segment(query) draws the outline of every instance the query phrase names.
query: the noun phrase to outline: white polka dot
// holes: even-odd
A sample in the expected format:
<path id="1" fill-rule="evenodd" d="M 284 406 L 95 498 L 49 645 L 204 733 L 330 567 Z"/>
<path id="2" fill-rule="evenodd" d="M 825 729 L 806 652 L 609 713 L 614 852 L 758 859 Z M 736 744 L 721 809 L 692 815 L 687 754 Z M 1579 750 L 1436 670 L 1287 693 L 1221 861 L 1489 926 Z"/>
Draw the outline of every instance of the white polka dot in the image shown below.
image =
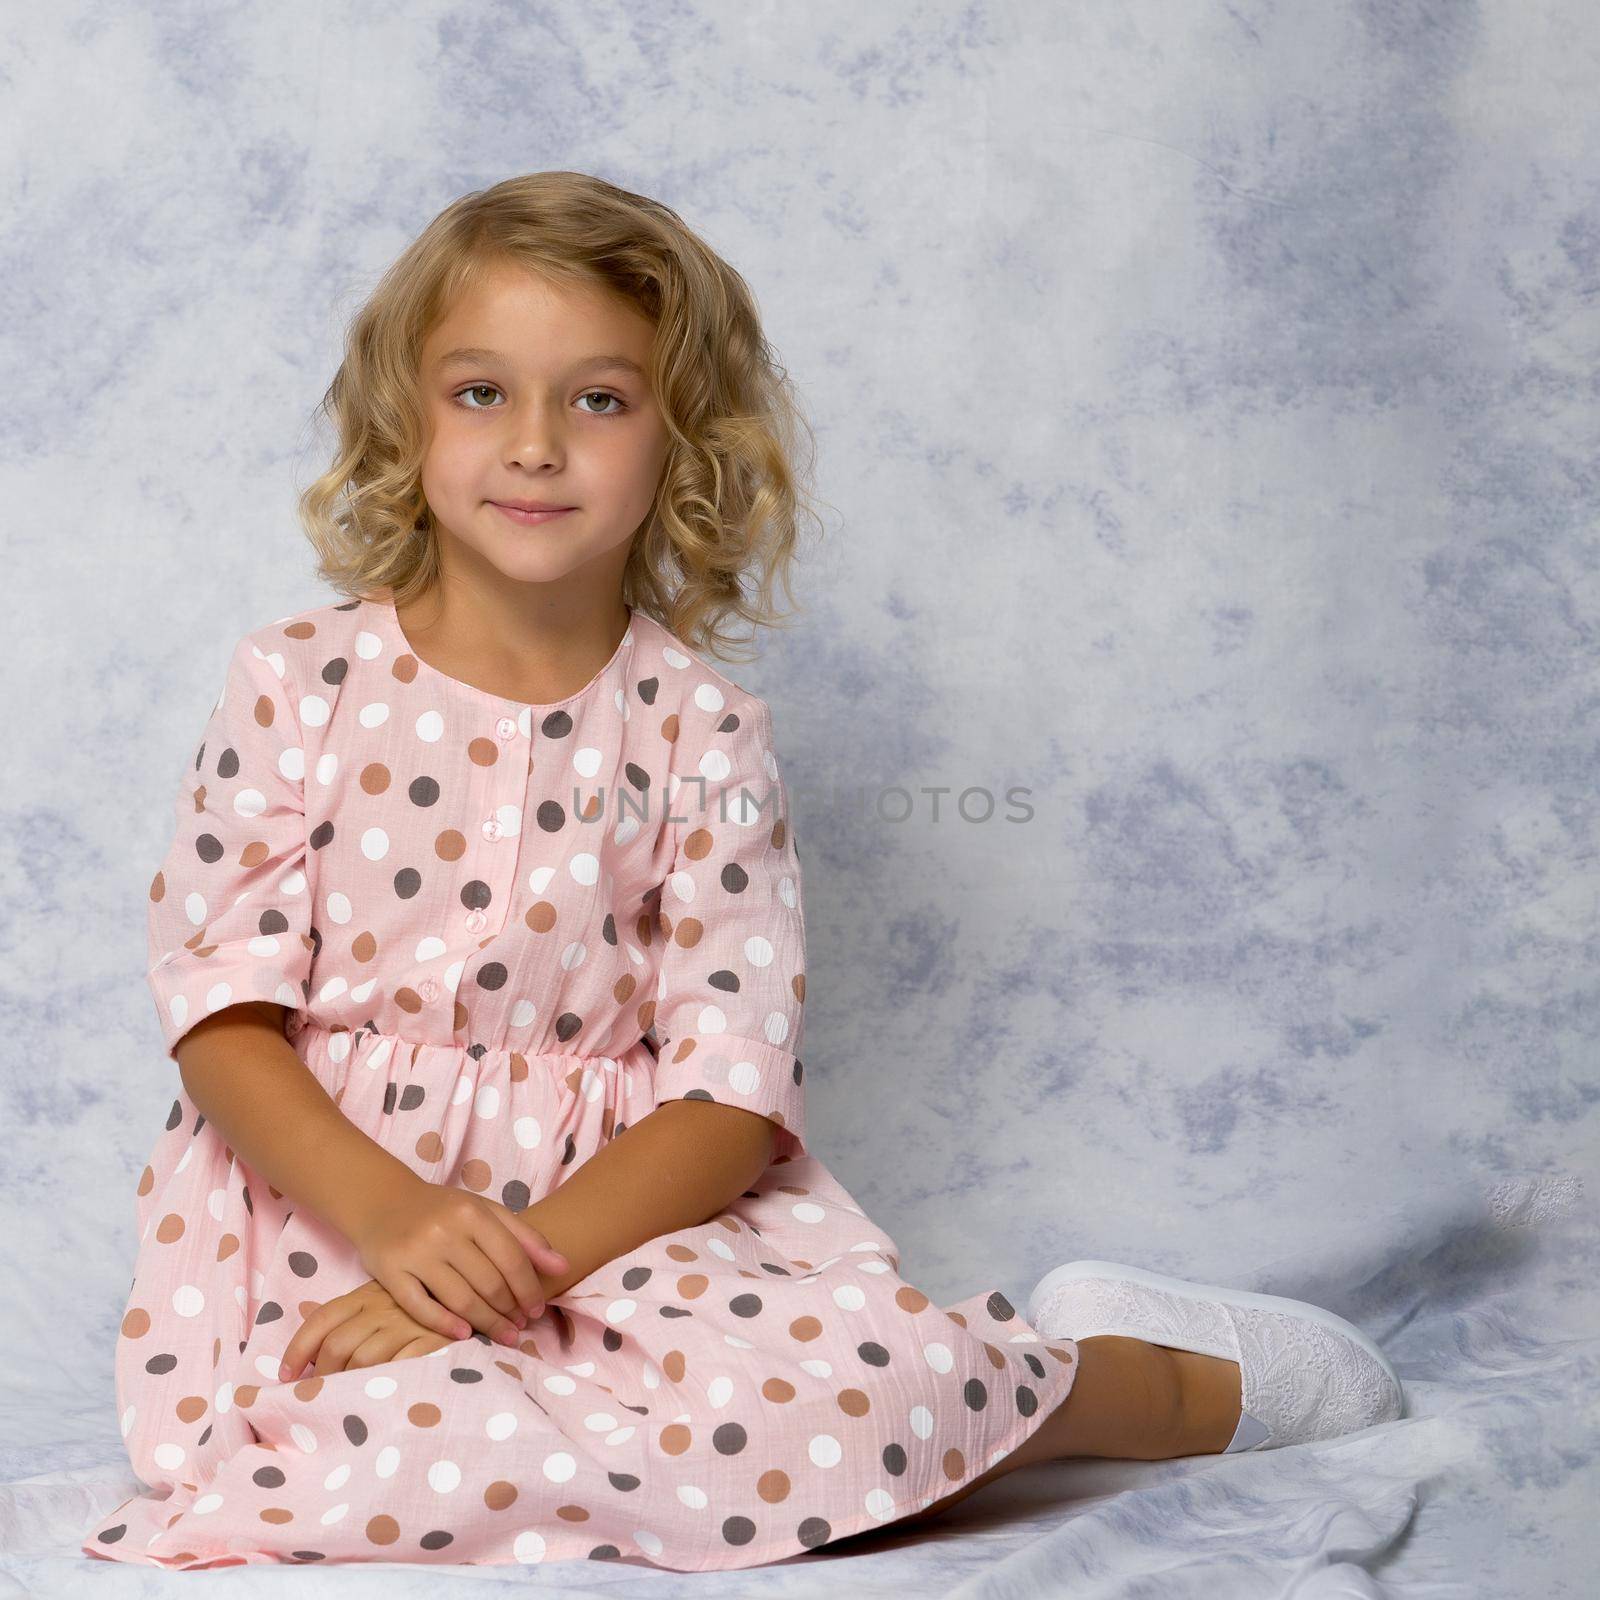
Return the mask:
<path id="1" fill-rule="evenodd" d="M 339 759 L 336 753 L 328 752 L 319 757 L 315 771 L 318 781 L 324 785 L 330 784 L 338 771 Z"/>
<path id="2" fill-rule="evenodd" d="M 223 1496 L 216 1493 L 211 1493 L 200 1496 L 189 1509 L 193 1515 L 207 1515 L 219 1510 L 223 1503 Z"/>
<path id="3" fill-rule="evenodd" d="M 292 783 L 297 783 L 303 780 L 305 769 L 305 759 L 303 747 L 291 746 L 280 752 L 277 763 L 279 774 Z"/>
<path id="4" fill-rule="evenodd" d="M 347 896 L 338 891 L 327 895 L 326 906 L 329 919 L 334 923 L 342 926 L 350 921 L 352 913 L 351 902 Z"/>
<path id="5" fill-rule="evenodd" d="M 385 702 L 371 702 L 360 708 L 358 720 L 362 728 L 369 729 L 380 727 L 387 723 L 390 713 L 390 707 Z"/>
<path id="6" fill-rule="evenodd" d="M 441 714 L 436 711 L 429 711 L 418 717 L 415 724 L 415 731 L 419 739 L 429 743 L 435 743 L 442 737 L 444 730 L 444 722 Z"/>
<path id="7" fill-rule="evenodd" d="M 809 1223 L 817 1223 L 822 1221 L 826 1214 L 824 1208 L 815 1202 L 807 1201 L 800 1201 L 791 1207 L 791 1214 L 798 1221 Z"/>
<path id="8" fill-rule="evenodd" d="M 553 1394 L 568 1396 L 576 1392 L 576 1384 L 571 1378 L 561 1374 L 552 1374 L 545 1377 L 543 1381 L 544 1387 Z"/>
<path id="9" fill-rule="evenodd" d="M 456 1463 L 448 1460 L 441 1460 L 433 1463 L 428 1467 L 426 1477 L 431 1488 L 438 1493 L 448 1493 L 453 1491 L 460 1485 L 462 1474 Z"/>
<path id="10" fill-rule="evenodd" d="M 514 1006 L 510 1018 L 510 1026 L 514 1028 L 525 1028 L 534 1021 L 538 1013 L 535 1003 L 530 999 L 524 997 L 519 999 Z"/>
<path id="11" fill-rule="evenodd" d="M 720 749 L 713 748 L 703 754 L 698 765 L 699 772 L 711 783 L 720 784 L 728 778 L 732 770 L 731 761 L 725 752 Z M 727 803 L 729 819 L 733 819 L 734 796 L 730 796 Z"/>
<path id="12" fill-rule="evenodd" d="M 429 936 L 419 941 L 413 953 L 413 959 L 419 963 L 429 962 L 444 954 L 447 948 L 443 940 L 436 936 Z"/>
<path id="13" fill-rule="evenodd" d="M 171 998 L 168 1009 L 173 1024 L 181 1029 L 187 1021 L 188 1013 L 188 1002 L 185 996 L 178 994 Z"/>
<path id="14" fill-rule="evenodd" d="M 931 1436 L 934 1425 L 932 1413 L 927 1407 L 918 1405 L 909 1413 L 909 1421 L 913 1434 L 919 1439 L 926 1440 Z"/>
<path id="15" fill-rule="evenodd" d="M 363 1387 L 363 1393 L 370 1398 L 377 1400 L 392 1398 L 398 1389 L 398 1382 L 391 1376 L 375 1375 L 367 1380 Z"/>
<path id="16" fill-rule="evenodd" d="M 368 630 L 361 630 L 356 635 L 354 641 L 354 650 L 361 660 L 375 660 L 383 651 L 383 642 L 380 637 Z"/>
<path id="17" fill-rule="evenodd" d="M 181 1466 L 188 1456 L 182 1446 L 172 1442 L 163 1442 L 154 1448 L 153 1457 L 156 1465 L 167 1471 L 174 1471 Z"/>
<path id="18" fill-rule="evenodd" d="M 320 1516 L 318 1520 L 320 1526 L 330 1526 L 343 1520 L 347 1515 L 350 1508 L 348 1503 L 340 1503 L 331 1507 Z"/>
<path id="19" fill-rule="evenodd" d="M 946 1373 L 952 1370 L 954 1363 L 953 1353 L 950 1347 L 940 1342 L 934 1341 L 924 1346 L 923 1352 L 929 1366 L 937 1372 Z"/>
<path id="20" fill-rule="evenodd" d="M 747 1061 L 739 1061 L 730 1068 L 728 1077 L 729 1087 L 737 1093 L 748 1095 L 754 1094 L 761 1085 L 761 1072 L 754 1062 Z"/>
<path id="21" fill-rule="evenodd" d="M 393 1477 L 397 1472 L 401 1463 L 401 1454 L 396 1446 L 390 1445 L 383 1448 L 375 1458 L 374 1471 L 376 1476 L 386 1480 Z"/>
<path id="22" fill-rule="evenodd" d="M 542 866 L 531 871 L 527 880 L 530 893 L 541 894 L 545 891 L 554 875 L 555 868 L 551 866 Z"/>
<path id="23" fill-rule="evenodd" d="M 556 1452 L 545 1458 L 542 1467 L 545 1477 L 555 1483 L 563 1483 L 568 1481 L 576 1474 L 576 1462 L 573 1456 L 564 1452 Z"/>
<path id="24" fill-rule="evenodd" d="M 788 1038 L 790 1027 L 788 1016 L 780 1011 L 774 1011 L 767 1016 L 763 1025 L 763 1034 L 767 1041 L 774 1045 L 782 1045 Z"/>
<path id="25" fill-rule="evenodd" d="M 572 766 L 581 777 L 592 778 L 599 769 L 602 758 L 602 750 L 591 746 L 584 746 L 575 751 L 572 757 Z"/>
<path id="26" fill-rule="evenodd" d="M 492 1083 L 481 1085 L 476 1094 L 474 1104 L 474 1114 L 481 1119 L 492 1119 L 498 1115 L 500 1104 L 500 1095 L 498 1087 Z"/>
<path id="27" fill-rule="evenodd" d="M 808 1453 L 813 1464 L 819 1467 L 830 1468 L 838 1464 L 842 1457 L 842 1449 L 837 1439 L 827 1434 L 818 1434 L 809 1441 Z"/>
<path id="28" fill-rule="evenodd" d="M 595 1432 L 607 1432 L 614 1429 L 618 1426 L 618 1419 L 609 1413 L 598 1412 L 589 1414 L 584 1419 L 584 1426 Z"/>
<path id="29" fill-rule="evenodd" d="M 707 682 L 697 685 L 693 695 L 693 702 L 699 709 L 712 713 L 721 710 L 726 702 L 721 690 L 715 685 Z"/>
<path id="30" fill-rule="evenodd" d="M 300 722 L 306 727 L 321 727 L 327 723 L 331 714 L 328 702 L 320 696 L 310 695 L 301 699 L 299 707 Z"/>
<path id="31" fill-rule="evenodd" d="M 373 827 L 368 829 L 361 835 L 360 847 L 364 856 L 371 861 L 381 861 L 387 856 L 390 843 L 387 833 L 381 828 Z"/>
<path id="32" fill-rule="evenodd" d="M 213 1013 L 226 1007 L 231 1003 L 233 995 L 232 986 L 224 981 L 213 986 L 207 991 L 206 1000 L 208 1012 Z"/>
<path id="33" fill-rule="evenodd" d="M 570 859 L 568 869 L 575 882 L 590 887 L 599 880 L 599 862 L 597 857 L 590 853 L 577 853 Z"/>
<path id="34" fill-rule="evenodd" d="M 520 835 L 523 812 L 519 805 L 508 803 L 496 807 L 495 816 L 500 825 L 503 838 L 513 838 Z"/>
<path id="35" fill-rule="evenodd" d="M 707 1386 L 706 1393 L 707 1401 L 713 1409 L 722 1410 L 733 1399 L 734 1387 L 731 1379 L 725 1375 L 719 1375 Z"/>
<path id="36" fill-rule="evenodd" d="M 304 1423 L 292 1423 L 289 1429 L 289 1436 L 296 1446 L 305 1454 L 315 1453 L 319 1448 L 319 1442 L 313 1429 Z"/>
<path id="37" fill-rule="evenodd" d="M 698 1015 L 695 1032 L 702 1035 L 721 1034 L 727 1030 L 727 1021 L 725 1013 L 717 1006 L 713 1004 L 702 1008 Z"/>
<path id="38" fill-rule="evenodd" d="M 542 1129 L 539 1120 L 532 1116 L 522 1116 L 513 1122 L 513 1134 L 520 1148 L 529 1149 L 537 1147 L 542 1140 Z"/>
<path id="39" fill-rule="evenodd" d="M 330 1492 L 335 1492 L 344 1487 L 352 1475 L 352 1467 L 345 1462 L 326 1475 L 322 1483 L 322 1488 Z"/>
<path id="40" fill-rule="evenodd" d="M 690 665 L 690 658 L 679 651 L 669 646 L 663 646 L 663 658 L 667 664 L 677 669 L 683 669 Z"/>
<path id="41" fill-rule="evenodd" d="M 860 1311 L 866 1304 L 866 1296 L 858 1284 L 845 1284 L 834 1289 L 832 1296 L 833 1302 L 839 1309 L 847 1311 Z"/>
<path id="42" fill-rule="evenodd" d="M 708 1497 L 705 1491 L 696 1486 L 687 1484 L 680 1484 L 677 1489 L 677 1495 L 681 1503 L 692 1509 L 703 1510 L 708 1504 Z"/>
<path id="43" fill-rule="evenodd" d="M 875 1520 L 882 1521 L 892 1517 L 895 1511 L 895 1500 L 884 1488 L 875 1488 L 868 1493 L 864 1501 L 865 1508 Z"/>
<path id="44" fill-rule="evenodd" d="M 524 1564 L 533 1564 L 544 1561 L 546 1551 L 546 1542 L 542 1534 L 534 1529 L 527 1529 L 517 1535 L 513 1542 L 513 1555 L 518 1562 Z"/>
<path id="45" fill-rule="evenodd" d="M 258 817 L 266 810 L 267 804 L 265 796 L 257 789 L 250 788 L 239 791 L 234 797 L 233 808 L 240 817 L 251 819 Z"/>
<path id="46" fill-rule="evenodd" d="M 518 1422 L 514 1412 L 498 1412 L 488 1418 L 485 1424 L 485 1432 L 490 1439 L 499 1442 L 511 1437 L 517 1430 Z"/>
<path id="47" fill-rule="evenodd" d="M 637 1302 L 627 1298 L 619 1298 L 608 1305 L 603 1313 L 607 1322 L 615 1324 L 625 1321 L 633 1315 L 637 1309 Z"/>

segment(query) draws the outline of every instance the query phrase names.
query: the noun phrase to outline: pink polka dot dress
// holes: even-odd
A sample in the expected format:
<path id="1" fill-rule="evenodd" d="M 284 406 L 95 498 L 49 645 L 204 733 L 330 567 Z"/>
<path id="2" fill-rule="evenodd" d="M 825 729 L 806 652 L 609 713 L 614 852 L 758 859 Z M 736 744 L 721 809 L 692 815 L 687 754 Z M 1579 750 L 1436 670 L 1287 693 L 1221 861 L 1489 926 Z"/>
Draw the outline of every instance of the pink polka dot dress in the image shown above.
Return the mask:
<path id="1" fill-rule="evenodd" d="M 522 705 L 466 685 L 418 659 L 387 600 L 326 604 L 243 637 L 178 793 L 176 835 L 149 892 L 150 980 L 168 1053 L 200 1017 L 241 1001 L 283 1003 L 291 1045 L 351 1122 L 419 1175 L 523 1210 L 665 1099 L 704 1098 L 764 1113 L 779 1129 L 766 1173 L 711 1221 L 652 1239 L 553 1297 L 512 1350 L 476 1333 L 425 1356 L 280 1382 L 278 1361 L 306 1314 L 369 1278 L 350 1242 L 253 1174 L 179 1087 L 136 1191 L 139 1251 L 114 1354 L 118 1417 L 141 1492 L 96 1520 L 81 1549 L 100 1558 L 172 1568 L 369 1561 L 498 1564 L 606 1558 L 685 1572 L 760 1566 L 890 1523 L 961 1487 L 1019 1446 L 1071 1390 L 1077 1345 L 1039 1337 L 998 1290 L 942 1308 L 898 1275 L 899 1250 L 807 1148 L 801 1041 L 806 949 L 799 861 L 766 703 L 705 664 L 638 609 L 612 659 L 583 690 L 556 705 Z"/>

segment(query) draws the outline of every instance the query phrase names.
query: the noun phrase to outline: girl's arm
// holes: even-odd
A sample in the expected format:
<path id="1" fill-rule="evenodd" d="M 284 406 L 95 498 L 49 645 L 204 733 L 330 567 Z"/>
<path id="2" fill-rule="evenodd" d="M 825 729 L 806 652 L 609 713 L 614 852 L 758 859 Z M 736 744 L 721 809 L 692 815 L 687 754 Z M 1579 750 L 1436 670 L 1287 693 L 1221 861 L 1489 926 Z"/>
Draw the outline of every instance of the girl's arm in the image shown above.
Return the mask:
<path id="1" fill-rule="evenodd" d="M 297 1204 L 304 1205 L 348 1238 L 361 1207 L 386 1183 L 414 1178 L 412 1171 L 349 1121 L 283 1035 L 284 1006 L 257 1002 L 230 1006 L 200 1020 L 174 1047 L 184 1086 L 194 1104 L 254 1173 Z"/>
<path id="2" fill-rule="evenodd" d="M 662 1234 L 703 1224 L 724 1209 L 767 1169 L 776 1130 L 771 1120 L 749 1111 L 705 1100 L 667 1100 L 583 1162 L 556 1189 L 518 1214 L 569 1260 L 570 1270 L 556 1277 L 542 1270 L 539 1276 L 547 1296 L 554 1297 L 610 1261 Z"/>

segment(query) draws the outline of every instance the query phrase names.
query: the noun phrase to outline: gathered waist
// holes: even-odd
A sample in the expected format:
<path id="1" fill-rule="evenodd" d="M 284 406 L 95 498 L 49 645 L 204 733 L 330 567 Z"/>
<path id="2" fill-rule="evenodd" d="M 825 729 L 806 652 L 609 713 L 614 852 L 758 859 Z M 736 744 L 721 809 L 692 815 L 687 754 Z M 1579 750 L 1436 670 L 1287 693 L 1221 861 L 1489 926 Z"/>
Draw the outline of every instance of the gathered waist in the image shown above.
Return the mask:
<path id="1" fill-rule="evenodd" d="M 524 1047 L 421 1041 L 397 1032 L 386 1032 L 371 1028 L 330 1027 L 302 1013 L 293 1013 L 287 1036 L 303 1057 L 312 1051 L 333 1062 L 363 1061 L 374 1067 L 392 1061 L 402 1069 L 426 1068 L 430 1063 L 473 1061 L 511 1064 L 548 1064 L 560 1070 L 596 1065 L 608 1070 L 642 1060 L 653 1062 L 656 1056 L 643 1037 L 622 1051 L 601 1053 L 572 1050 L 541 1051 Z"/>

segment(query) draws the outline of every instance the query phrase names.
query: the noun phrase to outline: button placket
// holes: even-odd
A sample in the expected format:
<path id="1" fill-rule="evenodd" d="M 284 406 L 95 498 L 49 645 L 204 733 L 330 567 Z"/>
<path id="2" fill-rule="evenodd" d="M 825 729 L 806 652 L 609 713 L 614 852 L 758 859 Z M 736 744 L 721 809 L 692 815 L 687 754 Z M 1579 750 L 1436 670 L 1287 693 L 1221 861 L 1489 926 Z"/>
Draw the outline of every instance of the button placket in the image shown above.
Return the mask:
<path id="1" fill-rule="evenodd" d="M 516 868 L 515 851 L 508 862 L 504 852 L 497 851 L 486 859 L 481 876 L 492 888 L 490 912 L 497 913 L 494 926 L 497 931 L 505 926 L 508 919 Z M 495 723 L 495 734 L 507 748 L 498 767 L 503 766 L 507 774 L 505 782 L 509 786 L 513 769 L 517 768 L 516 751 L 511 747 L 522 735 L 518 719 L 502 715 Z M 482 836 L 488 845 L 499 844 L 507 835 L 507 827 L 498 817 L 499 805 L 479 825 Z M 490 925 L 490 915 L 480 908 L 473 908 L 464 918 L 465 927 L 473 936 L 482 935 Z M 521 805 L 526 799 L 526 762 L 517 771 L 519 791 L 515 798 L 502 803 Z"/>

